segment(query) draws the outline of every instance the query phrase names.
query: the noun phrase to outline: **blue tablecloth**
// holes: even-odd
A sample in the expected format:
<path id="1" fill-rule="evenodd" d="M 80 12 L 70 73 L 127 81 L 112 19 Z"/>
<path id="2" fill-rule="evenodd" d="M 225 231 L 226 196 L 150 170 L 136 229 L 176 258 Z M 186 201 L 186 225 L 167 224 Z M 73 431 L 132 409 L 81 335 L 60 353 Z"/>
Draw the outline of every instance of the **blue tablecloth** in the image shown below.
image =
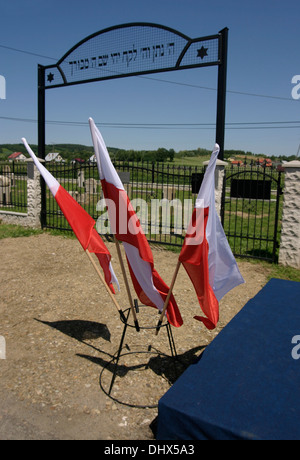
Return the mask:
<path id="1" fill-rule="evenodd" d="M 296 338 L 292 344 L 293 337 L 300 336 L 300 283 L 276 279 L 272 279 L 233 319 L 219 334 L 206 349 L 198 362 L 190 366 L 159 402 L 157 440 L 250 439 L 277 440 L 300 439 L 300 358 Z"/>

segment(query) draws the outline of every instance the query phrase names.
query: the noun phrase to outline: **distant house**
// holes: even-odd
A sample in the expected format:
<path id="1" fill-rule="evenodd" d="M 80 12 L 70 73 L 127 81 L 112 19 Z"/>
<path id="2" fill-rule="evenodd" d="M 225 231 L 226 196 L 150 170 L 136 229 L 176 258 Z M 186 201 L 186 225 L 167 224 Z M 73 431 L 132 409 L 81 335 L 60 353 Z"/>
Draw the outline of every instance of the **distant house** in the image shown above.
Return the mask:
<path id="1" fill-rule="evenodd" d="M 84 164 L 85 162 L 85 160 L 80 158 L 76 158 L 70 162 L 72 163 L 70 164 L 76 164 L 76 163 L 80 164 Z"/>
<path id="2" fill-rule="evenodd" d="M 27 159 L 25 155 L 23 153 L 19 152 L 16 152 L 12 154 L 8 157 L 8 159 L 10 162 L 15 161 L 25 161 Z"/>
<path id="3" fill-rule="evenodd" d="M 93 164 L 97 163 L 96 157 L 95 154 L 93 155 L 89 158 L 89 163 Z"/>
<path id="4" fill-rule="evenodd" d="M 60 154 L 58 153 L 50 153 L 45 157 L 45 161 L 48 162 L 64 162 L 64 161 Z"/>
<path id="5" fill-rule="evenodd" d="M 232 160 L 230 161 L 231 165 L 238 166 L 243 166 L 243 161 L 239 160 Z"/>
<path id="6" fill-rule="evenodd" d="M 272 167 L 272 160 L 267 158 L 259 158 L 257 161 L 257 165 L 264 167 Z"/>
<path id="7" fill-rule="evenodd" d="M 266 166 L 268 167 L 272 167 L 273 164 L 271 159 L 266 159 Z"/>

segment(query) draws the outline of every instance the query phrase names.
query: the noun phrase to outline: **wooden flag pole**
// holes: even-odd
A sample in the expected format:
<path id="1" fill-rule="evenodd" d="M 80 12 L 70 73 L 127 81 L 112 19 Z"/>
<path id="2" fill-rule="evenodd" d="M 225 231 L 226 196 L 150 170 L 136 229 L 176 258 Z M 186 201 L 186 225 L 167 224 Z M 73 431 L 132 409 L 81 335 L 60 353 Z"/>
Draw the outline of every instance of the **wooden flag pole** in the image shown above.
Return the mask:
<path id="1" fill-rule="evenodd" d="M 156 330 L 156 335 L 158 335 L 158 333 L 161 327 L 165 313 L 167 309 L 171 295 L 178 275 L 181 264 L 181 262 L 182 261 L 178 260 L 177 264 L 173 277 L 169 290 L 167 297 L 165 301 L 163 309 L 161 313 L 160 318 L 157 325 Z"/>
<path id="2" fill-rule="evenodd" d="M 117 309 L 123 322 L 126 322 L 126 319 L 124 314 L 122 310 L 114 296 L 107 284 L 98 267 L 92 257 L 88 249 L 86 249 L 86 253 L 91 262 L 101 281 L 104 285 L 113 302 Z"/>
<path id="3" fill-rule="evenodd" d="M 123 276 L 126 288 L 130 306 L 134 321 L 136 329 L 138 333 L 140 330 L 133 301 L 126 272 L 122 256 L 119 242 L 114 235 L 114 239 L 116 246 L 118 256 Z"/>

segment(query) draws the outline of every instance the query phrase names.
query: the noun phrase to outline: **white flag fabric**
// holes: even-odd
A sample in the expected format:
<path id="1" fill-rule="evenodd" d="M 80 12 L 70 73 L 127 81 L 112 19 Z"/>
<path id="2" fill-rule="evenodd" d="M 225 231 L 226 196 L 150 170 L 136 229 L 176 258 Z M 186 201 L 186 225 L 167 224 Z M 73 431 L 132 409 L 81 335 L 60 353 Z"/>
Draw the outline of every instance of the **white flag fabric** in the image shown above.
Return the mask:
<path id="1" fill-rule="evenodd" d="M 191 223 L 184 242 L 179 258 L 190 278 L 194 286 L 201 308 L 205 315 L 204 317 L 195 316 L 195 319 L 203 322 L 208 329 L 214 329 L 219 319 L 219 302 L 225 294 L 235 287 L 245 282 L 244 281 L 231 250 L 215 207 L 215 173 L 216 163 L 220 147 L 216 144 L 204 176 L 197 199 Z M 192 225 L 195 223 L 202 228 L 196 228 Z"/>

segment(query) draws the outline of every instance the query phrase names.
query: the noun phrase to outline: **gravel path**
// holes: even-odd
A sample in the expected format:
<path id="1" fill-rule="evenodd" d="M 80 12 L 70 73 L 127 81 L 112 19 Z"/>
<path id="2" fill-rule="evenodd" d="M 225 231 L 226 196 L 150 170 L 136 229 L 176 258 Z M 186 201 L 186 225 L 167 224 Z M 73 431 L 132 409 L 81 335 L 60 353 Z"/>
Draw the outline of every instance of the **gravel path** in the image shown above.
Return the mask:
<path id="1" fill-rule="evenodd" d="M 0 272 L 0 333 L 6 340 L 6 360 L 0 360 L 0 382 L 1 388 L 0 415 L 0 439 L 92 439 L 115 440 L 154 440 L 150 425 L 157 415 L 157 408 L 136 408 L 129 405 L 155 406 L 160 398 L 168 389 L 176 377 L 193 361 L 232 318 L 266 283 L 268 274 L 266 268 L 246 262 L 238 263 L 247 284 L 236 288 L 225 296 L 220 303 L 220 321 L 217 328 L 210 332 L 192 317 L 200 311 L 194 291 L 185 271 L 181 269 L 174 291 L 184 322 L 180 329 L 172 328 L 179 361 L 176 369 L 170 355 L 166 331 L 162 329 L 156 338 L 153 330 L 142 330 L 138 335 L 133 328 L 128 328 L 125 341 L 127 346 L 119 363 L 116 380 L 110 398 L 107 394 L 112 375 L 112 359 L 118 349 L 123 328 L 116 310 L 98 279 L 90 262 L 76 240 L 43 234 L 32 237 L 0 240 L 1 263 Z M 167 283 L 171 282 L 178 255 L 163 250 L 153 249 L 155 267 Z M 123 309 L 128 308 L 125 289 L 117 259 L 114 245 L 109 243 L 115 270 L 121 284 L 121 292 L 116 297 Z M 141 323 L 155 325 L 159 316 L 154 309 L 144 307 L 139 315 Z M 151 353 L 145 353 L 151 345 Z"/>

